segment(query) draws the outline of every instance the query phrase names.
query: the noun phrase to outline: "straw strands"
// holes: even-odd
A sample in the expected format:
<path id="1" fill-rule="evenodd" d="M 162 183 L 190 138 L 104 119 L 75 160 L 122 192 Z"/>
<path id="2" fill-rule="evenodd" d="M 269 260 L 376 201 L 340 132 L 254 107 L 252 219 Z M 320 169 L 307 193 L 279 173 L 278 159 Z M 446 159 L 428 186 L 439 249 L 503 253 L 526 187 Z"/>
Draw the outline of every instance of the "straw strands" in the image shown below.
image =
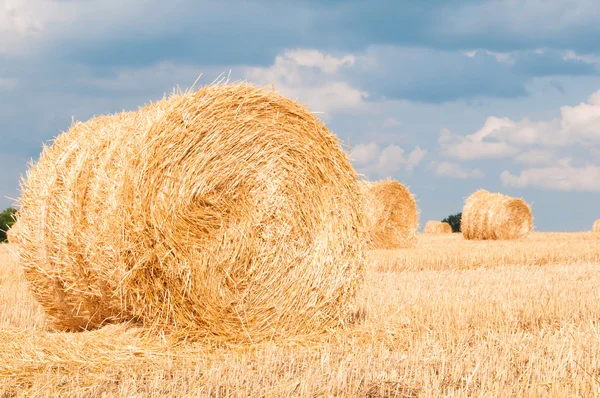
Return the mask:
<path id="1" fill-rule="evenodd" d="M 463 235 L 466 239 L 472 239 L 483 240 L 490 239 L 494 240 L 503 239 L 515 239 L 527 236 L 531 232 L 533 225 L 533 220 L 530 207 L 524 200 L 503 195 L 499 193 L 491 193 L 485 190 L 479 190 L 466 199 L 462 215 L 461 224 L 461 228 Z"/>
<path id="2" fill-rule="evenodd" d="M 600 219 L 599 219 L 595 221 L 593 225 L 592 231 L 595 232 L 600 232 Z"/>
<path id="3" fill-rule="evenodd" d="M 35 295 L 60 330 L 94 329 L 106 323 L 133 322 L 157 329 L 182 332 L 186 335 L 250 342 L 295 333 L 313 332 L 342 324 L 364 274 L 363 219 L 357 176 L 337 139 L 306 108 L 270 90 L 246 84 L 214 84 L 193 92 L 179 93 L 133 112 L 97 117 L 85 123 L 76 123 L 42 152 L 39 162 L 31 167 L 23 184 L 18 230 L 11 235 Z"/>
<path id="4" fill-rule="evenodd" d="M 449 223 L 430 220 L 426 224 L 424 228 L 424 233 L 433 234 L 438 234 L 453 233 L 452 228 Z"/>
<path id="5" fill-rule="evenodd" d="M 418 224 L 418 211 L 415 199 L 408 189 L 397 181 L 389 179 L 376 182 L 363 181 L 361 185 L 364 202 L 364 209 L 366 217 L 366 227 L 370 249 L 394 249 L 415 246 Z"/>

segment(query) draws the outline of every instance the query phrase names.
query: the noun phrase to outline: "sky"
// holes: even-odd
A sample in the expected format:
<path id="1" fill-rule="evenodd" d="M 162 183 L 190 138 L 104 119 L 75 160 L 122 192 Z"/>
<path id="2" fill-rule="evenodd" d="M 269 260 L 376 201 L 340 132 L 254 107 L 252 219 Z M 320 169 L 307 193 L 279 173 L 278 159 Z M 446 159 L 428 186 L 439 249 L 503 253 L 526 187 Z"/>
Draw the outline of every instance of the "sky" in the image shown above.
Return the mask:
<path id="1" fill-rule="evenodd" d="M 49 144 L 75 120 L 85 121 L 95 115 L 133 110 L 180 87 L 209 84 L 222 76 L 275 87 L 278 92 L 304 103 L 343 141 L 357 170 L 368 180 L 393 178 L 407 185 L 418 201 L 421 225 L 461 211 L 466 197 L 479 188 L 525 199 L 531 206 L 537 231 L 588 231 L 600 214 L 600 116 L 600 12 L 594 1 L 525 0 L 409 1 L 313 1 L 283 2 L 265 1 L 129 0 L 0 0 L 0 157 L 4 171 L 0 175 L 0 208 L 11 206 L 19 196 L 19 182 L 32 162 L 38 159 L 43 143 Z"/>

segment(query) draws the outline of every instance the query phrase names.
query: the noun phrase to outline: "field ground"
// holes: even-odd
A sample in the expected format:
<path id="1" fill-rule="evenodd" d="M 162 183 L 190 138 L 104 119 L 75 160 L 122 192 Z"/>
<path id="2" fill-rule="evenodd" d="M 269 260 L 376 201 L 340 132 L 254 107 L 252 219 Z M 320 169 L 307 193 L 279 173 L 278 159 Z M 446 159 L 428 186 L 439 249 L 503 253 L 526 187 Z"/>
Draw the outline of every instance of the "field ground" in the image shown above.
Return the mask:
<path id="1" fill-rule="evenodd" d="M 420 236 L 416 249 L 370 252 L 370 268 L 358 304 L 360 319 L 355 326 L 323 336 L 247 346 L 221 347 L 204 343 L 167 344 L 163 339 L 143 337 L 139 329 L 117 325 L 86 333 L 54 333 L 47 331 L 43 313 L 29 295 L 18 266 L 7 245 L 0 247 L 0 396 L 209 396 L 220 397 L 341 396 L 392 397 L 479 396 L 483 397 L 528 396 L 592 397 L 600 394 L 600 237 L 590 233 L 534 234 L 526 240 L 511 242 L 465 242 L 460 235 L 440 236 Z"/>

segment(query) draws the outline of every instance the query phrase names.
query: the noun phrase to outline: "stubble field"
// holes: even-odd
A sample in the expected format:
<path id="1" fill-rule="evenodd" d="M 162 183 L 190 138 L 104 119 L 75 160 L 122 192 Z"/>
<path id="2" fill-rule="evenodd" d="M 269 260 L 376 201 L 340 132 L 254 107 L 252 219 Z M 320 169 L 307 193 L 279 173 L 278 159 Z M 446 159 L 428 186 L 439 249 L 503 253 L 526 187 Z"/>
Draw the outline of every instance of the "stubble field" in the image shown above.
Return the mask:
<path id="1" fill-rule="evenodd" d="M 263 397 L 298 396 L 429 397 L 441 396 L 464 397 L 545 396 L 588 397 L 600 394 L 600 233 L 534 233 L 523 241 L 465 242 L 459 234 L 440 236 L 419 235 L 417 248 L 370 252 L 366 284 L 357 302 L 355 325 L 326 334 L 246 346 L 224 346 L 209 342 L 173 343 L 165 336 L 149 336 L 135 326 L 113 325 L 93 332 L 75 333 L 51 333 L 39 307 L 33 300 L 9 245 L 0 245 L 0 397 L 25 396 L 170 396 Z"/>

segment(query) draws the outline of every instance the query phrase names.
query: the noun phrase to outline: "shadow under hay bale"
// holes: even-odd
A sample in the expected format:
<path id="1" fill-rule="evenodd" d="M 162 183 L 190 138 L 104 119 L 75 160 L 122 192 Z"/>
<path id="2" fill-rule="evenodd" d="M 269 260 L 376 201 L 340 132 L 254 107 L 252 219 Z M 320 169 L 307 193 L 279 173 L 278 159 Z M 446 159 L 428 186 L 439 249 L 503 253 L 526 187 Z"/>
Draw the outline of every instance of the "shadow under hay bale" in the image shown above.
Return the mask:
<path id="1" fill-rule="evenodd" d="M 424 233 L 429 234 L 440 234 L 453 233 L 452 228 L 449 224 L 445 222 L 433 221 L 432 220 L 427 222 L 424 228 Z"/>
<path id="2" fill-rule="evenodd" d="M 366 217 L 366 229 L 369 248 L 374 249 L 392 249 L 412 247 L 416 244 L 418 223 L 418 211 L 415 199 L 408 189 L 397 181 L 390 179 L 376 182 L 361 181 L 361 188 L 364 201 L 364 209 Z"/>
<path id="3" fill-rule="evenodd" d="M 461 227 L 464 238 L 478 240 L 484 240 L 488 239 L 495 240 L 518 239 L 526 236 L 532 231 L 533 225 L 533 219 L 529 205 L 522 199 L 507 196 L 497 193 L 491 193 L 485 190 L 479 190 L 467 198 L 462 214 Z"/>
<path id="4" fill-rule="evenodd" d="M 340 325 L 347 318 L 351 302 L 364 276 L 363 216 L 357 176 L 336 138 L 306 108 L 270 90 L 246 84 L 208 85 L 197 91 L 178 94 L 135 111 L 95 118 L 85 123 L 76 123 L 43 151 L 38 163 L 32 166 L 23 185 L 18 230 L 11 234 L 34 294 L 60 330 L 89 330 L 110 323 L 132 321 L 157 329 L 239 341 L 254 341 L 292 334 L 313 332 Z"/>

